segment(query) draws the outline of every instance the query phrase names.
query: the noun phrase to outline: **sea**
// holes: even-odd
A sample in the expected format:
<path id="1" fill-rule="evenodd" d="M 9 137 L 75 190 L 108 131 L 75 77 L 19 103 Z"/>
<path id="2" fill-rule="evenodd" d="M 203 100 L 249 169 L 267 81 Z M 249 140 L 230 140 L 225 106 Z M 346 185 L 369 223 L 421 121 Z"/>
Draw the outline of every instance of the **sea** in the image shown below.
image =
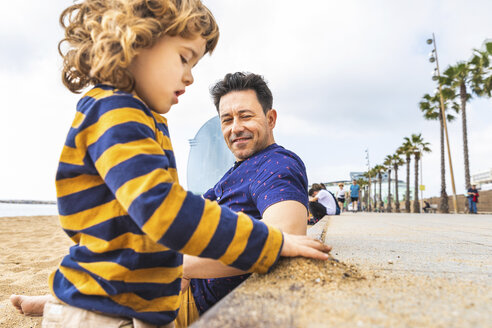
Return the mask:
<path id="1" fill-rule="evenodd" d="M 0 203 L 0 217 L 30 216 L 37 216 L 58 215 L 57 206 L 56 204 L 22 204 L 4 203 Z"/>

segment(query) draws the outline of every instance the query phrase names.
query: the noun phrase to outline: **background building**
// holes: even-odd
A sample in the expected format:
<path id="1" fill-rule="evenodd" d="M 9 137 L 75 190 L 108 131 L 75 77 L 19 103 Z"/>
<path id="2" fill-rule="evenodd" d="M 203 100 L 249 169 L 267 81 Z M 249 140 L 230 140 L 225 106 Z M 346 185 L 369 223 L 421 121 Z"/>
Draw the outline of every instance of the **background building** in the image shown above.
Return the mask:
<path id="1" fill-rule="evenodd" d="M 471 180 L 472 184 L 476 184 L 479 189 L 486 190 L 491 190 L 492 188 L 492 167 L 491 169 L 473 174 L 472 173 Z"/>
<path id="2" fill-rule="evenodd" d="M 362 179 L 368 181 L 364 176 L 364 172 L 350 172 L 349 177 L 351 179 L 343 180 L 344 179 L 333 181 L 323 182 L 327 188 L 329 190 L 334 193 L 339 189 L 339 183 L 343 183 L 346 191 L 349 192 L 352 181 Z M 381 197 L 384 203 L 387 203 L 388 197 L 388 176 L 387 172 L 382 173 L 381 190 Z M 370 191 L 371 198 L 374 202 L 374 199 L 379 200 L 379 183 L 377 178 L 372 178 L 371 181 L 371 193 Z M 406 189 L 406 185 L 405 181 L 399 180 L 398 183 L 398 187 L 399 201 L 401 202 L 405 200 Z M 395 197 L 395 181 L 392 175 L 391 184 L 391 192 L 392 200 L 394 203 Z M 414 199 L 413 198 L 413 191 L 414 189 L 411 185 L 410 190 L 410 200 Z M 368 185 L 361 188 L 361 191 L 367 192 Z"/>
<path id="3" fill-rule="evenodd" d="M 214 186 L 225 173 L 235 163 L 235 158 L 228 148 L 224 140 L 221 130 L 219 117 L 215 116 L 204 124 L 199 130 L 193 139 L 189 140 L 190 146 L 190 150 L 187 168 L 187 180 L 188 190 L 201 195 Z"/>

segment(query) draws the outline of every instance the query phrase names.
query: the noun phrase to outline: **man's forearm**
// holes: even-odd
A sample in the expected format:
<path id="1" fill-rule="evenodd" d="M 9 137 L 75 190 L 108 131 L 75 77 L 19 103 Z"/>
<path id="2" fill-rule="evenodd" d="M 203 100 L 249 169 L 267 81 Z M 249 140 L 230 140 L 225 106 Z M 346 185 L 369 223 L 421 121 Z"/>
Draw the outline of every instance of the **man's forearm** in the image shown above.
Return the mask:
<path id="1" fill-rule="evenodd" d="M 233 276 L 240 275 L 248 272 L 231 267 L 227 266 L 216 260 L 206 258 L 202 258 L 186 255 L 184 255 L 183 262 L 183 277 L 189 279 L 195 278 L 204 279 L 217 278 Z"/>
<path id="2" fill-rule="evenodd" d="M 307 210 L 304 205 L 296 201 L 288 201 L 280 202 L 272 205 L 265 210 L 262 221 L 273 226 L 279 228 L 281 231 L 292 234 L 301 235 L 306 235 L 307 219 Z M 184 278 L 199 278 L 204 279 L 226 277 L 240 275 L 248 272 L 231 267 L 225 265 L 215 260 L 184 255 L 183 270 L 183 274 Z"/>

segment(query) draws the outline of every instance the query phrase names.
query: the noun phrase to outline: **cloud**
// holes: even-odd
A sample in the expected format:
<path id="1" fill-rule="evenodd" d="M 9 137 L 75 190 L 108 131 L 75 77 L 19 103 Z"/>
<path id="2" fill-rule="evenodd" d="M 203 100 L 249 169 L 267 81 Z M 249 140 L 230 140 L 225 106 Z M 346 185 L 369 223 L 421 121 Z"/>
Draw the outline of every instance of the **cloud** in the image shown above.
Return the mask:
<path id="1" fill-rule="evenodd" d="M 194 71 L 195 82 L 167 116 L 175 150 L 181 182 L 186 185 L 186 169 L 189 147 L 188 142 L 205 122 L 216 114 L 207 88 L 227 73 L 237 71 L 251 71 L 265 76 L 274 94 L 274 106 L 279 112 L 278 124 L 275 132 L 278 143 L 298 153 L 307 165 L 309 180 L 318 181 L 347 178 L 350 171 L 361 171 L 366 168 L 364 149 L 369 148 L 371 165 L 380 163 L 402 143 L 404 136 L 420 132 L 432 143 L 433 153 L 424 157 L 424 179 L 430 195 L 439 193 L 439 132 L 437 123 L 424 121 L 417 105 L 421 96 L 436 89 L 430 76 L 433 66 L 426 60 L 431 48 L 424 41 L 435 31 L 437 38 L 442 68 L 459 60 L 468 59 L 473 48 L 480 47 L 484 39 L 490 38 L 492 2 L 483 0 L 464 3 L 457 0 L 411 1 L 355 1 L 203 0 L 217 18 L 221 31 L 220 41 L 213 55 L 204 57 Z M 0 115 L 0 145 L 9 155 L 0 165 L 0 177 L 4 187 L 0 192 L 0 198 L 54 198 L 53 178 L 60 150 L 72 119 L 78 96 L 70 94 L 60 83 L 60 60 L 56 47 L 63 34 L 57 19 L 68 2 L 60 0 L 48 2 L 30 1 L 9 1 L 9 9 L 0 13 L 0 35 L 2 50 L 0 57 L 2 111 Z M 490 168 L 490 137 L 492 114 L 490 100 L 473 99 L 470 103 L 469 118 L 471 171 Z M 461 190 L 464 183 L 460 120 L 449 126 L 457 188 Z"/>

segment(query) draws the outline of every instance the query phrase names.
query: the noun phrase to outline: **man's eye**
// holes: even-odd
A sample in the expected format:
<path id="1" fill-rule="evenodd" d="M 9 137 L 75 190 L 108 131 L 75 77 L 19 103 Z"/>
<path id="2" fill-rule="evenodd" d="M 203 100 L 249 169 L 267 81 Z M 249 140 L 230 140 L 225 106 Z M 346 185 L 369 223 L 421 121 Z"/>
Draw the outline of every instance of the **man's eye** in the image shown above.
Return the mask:
<path id="1" fill-rule="evenodd" d="M 188 62 L 185 57 L 184 59 L 184 57 L 185 56 L 180 55 L 182 63 L 185 64 L 189 63 Z"/>
<path id="2" fill-rule="evenodd" d="M 231 121 L 231 119 L 224 119 L 223 118 L 222 123 L 227 123 Z"/>

